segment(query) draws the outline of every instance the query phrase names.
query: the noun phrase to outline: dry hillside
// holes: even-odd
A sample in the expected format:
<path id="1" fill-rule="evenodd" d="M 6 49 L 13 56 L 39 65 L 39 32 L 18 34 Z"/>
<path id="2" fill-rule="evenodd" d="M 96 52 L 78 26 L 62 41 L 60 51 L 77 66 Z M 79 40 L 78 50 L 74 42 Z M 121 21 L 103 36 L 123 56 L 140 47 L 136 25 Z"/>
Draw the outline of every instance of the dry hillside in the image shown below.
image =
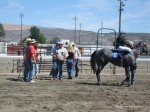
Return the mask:
<path id="1" fill-rule="evenodd" d="M 70 41 L 74 41 L 74 30 L 64 29 L 57 28 L 53 28 L 41 27 L 38 26 L 36 27 L 40 29 L 40 32 L 44 34 L 47 40 L 51 40 L 53 38 L 57 36 L 58 37 L 62 39 L 69 39 Z M 6 36 L 5 41 L 11 41 L 16 42 L 20 39 L 21 33 L 21 26 L 16 24 L 3 24 L 4 30 L 5 28 Z M 84 31 L 82 30 L 80 34 L 80 39 L 79 36 L 79 30 L 77 30 L 76 41 L 76 43 L 89 44 L 96 44 L 97 38 L 97 32 L 88 31 Z M 127 33 L 127 38 L 135 42 L 142 40 L 146 41 L 149 45 L 150 43 L 150 33 Z M 115 37 L 114 33 L 107 33 L 99 37 L 99 42 L 104 45 L 112 45 L 112 42 Z M 23 25 L 22 26 L 22 33 L 23 37 L 26 37 L 30 35 L 29 28 L 30 30 L 31 26 Z"/>

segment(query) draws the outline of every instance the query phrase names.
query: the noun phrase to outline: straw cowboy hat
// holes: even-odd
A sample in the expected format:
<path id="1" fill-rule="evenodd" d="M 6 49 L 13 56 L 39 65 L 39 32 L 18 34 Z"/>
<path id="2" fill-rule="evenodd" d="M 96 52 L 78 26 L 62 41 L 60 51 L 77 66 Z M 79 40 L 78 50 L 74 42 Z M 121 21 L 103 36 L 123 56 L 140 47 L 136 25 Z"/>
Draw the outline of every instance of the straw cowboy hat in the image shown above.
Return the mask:
<path id="1" fill-rule="evenodd" d="M 74 45 L 75 47 L 75 43 L 73 42 L 71 42 L 70 45 L 73 46 Z"/>
<path id="2" fill-rule="evenodd" d="M 72 43 L 70 43 L 67 49 L 69 52 L 74 52 L 74 49 L 72 45 L 74 44 Z"/>
<path id="3" fill-rule="evenodd" d="M 62 45 L 64 44 L 63 41 L 60 41 L 59 44 Z"/>
<path id="4" fill-rule="evenodd" d="M 127 39 L 126 43 L 128 47 L 133 48 L 133 44 L 134 44 L 132 41 L 128 40 Z"/>
<path id="5" fill-rule="evenodd" d="M 31 40 L 31 38 L 27 38 L 24 42 L 30 42 Z"/>
<path id="6" fill-rule="evenodd" d="M 31 39 L 30 43 L 36 43 L 36 40 L 35 39 Z"/>

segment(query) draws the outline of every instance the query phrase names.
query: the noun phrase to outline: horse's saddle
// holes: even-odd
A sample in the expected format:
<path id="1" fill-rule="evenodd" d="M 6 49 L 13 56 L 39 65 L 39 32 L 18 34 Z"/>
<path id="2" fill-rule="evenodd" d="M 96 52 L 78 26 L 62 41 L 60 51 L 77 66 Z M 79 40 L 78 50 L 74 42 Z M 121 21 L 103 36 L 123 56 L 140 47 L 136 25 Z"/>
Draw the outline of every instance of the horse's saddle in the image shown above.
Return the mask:
<path id="1" fill-rule="evenodd" d="M 121 59 L 126 55 L 130 53 L 129 51 L 124 51 L 112 50 L 112 57 L 116 59 Z"/>

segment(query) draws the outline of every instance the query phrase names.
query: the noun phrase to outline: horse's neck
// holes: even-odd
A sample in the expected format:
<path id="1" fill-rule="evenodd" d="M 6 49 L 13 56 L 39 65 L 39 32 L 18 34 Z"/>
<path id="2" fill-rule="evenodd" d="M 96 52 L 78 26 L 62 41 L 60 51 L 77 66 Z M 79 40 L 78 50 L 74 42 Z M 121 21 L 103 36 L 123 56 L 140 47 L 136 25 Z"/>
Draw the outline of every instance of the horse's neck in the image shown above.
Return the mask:
<path id="1" fill-rule="evenodd" d="M 136 48 L 138 49 L 133 49 L 133 51 L 135 58 L 139 58 L 137 57 L 139 56 L 141 51 L 141 47 Z"/>

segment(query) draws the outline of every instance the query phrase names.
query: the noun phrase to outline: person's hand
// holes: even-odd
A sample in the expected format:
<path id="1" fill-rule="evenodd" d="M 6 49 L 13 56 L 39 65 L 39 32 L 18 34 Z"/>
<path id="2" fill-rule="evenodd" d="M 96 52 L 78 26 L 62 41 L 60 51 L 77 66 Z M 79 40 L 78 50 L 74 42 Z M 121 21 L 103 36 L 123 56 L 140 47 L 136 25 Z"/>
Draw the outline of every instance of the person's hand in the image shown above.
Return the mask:
<path id="1" fill-rule="evenodd" d="M 83 61 L 79 58 L 78 59 L 79 61 Z"/>
<path id="2" fill-rule="evenodd" d="M 35 64 L 36 62 L 36 60 L 32 60 L 32 63 Z"/>

